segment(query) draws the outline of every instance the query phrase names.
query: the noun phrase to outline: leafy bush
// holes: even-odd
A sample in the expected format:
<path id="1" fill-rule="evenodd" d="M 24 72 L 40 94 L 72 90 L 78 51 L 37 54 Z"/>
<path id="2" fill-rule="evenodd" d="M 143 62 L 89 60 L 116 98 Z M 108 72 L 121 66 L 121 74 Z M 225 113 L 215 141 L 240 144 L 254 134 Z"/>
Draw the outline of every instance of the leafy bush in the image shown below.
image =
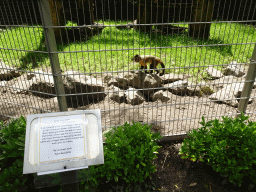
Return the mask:
<path id="1" fill-rule="evenodd" d="M 24 152 L 25 140 L 26 124 L 26 119 L 22 116 L 17 119 L 12 119 L 9 124 L 5 125 L 0 121 L 0 165 L 1 169 L 0 174 L 0 191 L 16 191 L 22 186 L 23 186 L 27 179 L 23 179 L 27 177 L 23 175 L 23 166 Z"/>
<path id="2" fill-rule="evenodd" d="M 0 122 L 0 167 L 4 168 L 12 165 L 16 159 L 23 159 L 24 157 L 25 138 L 26 126 L 26 121 L 25 119 L 22 115 L 21 117 L 16 119 L 12 119 L 7 125 L 4 125 L 3 122 Z"/>
<path id="3" fill-rule="evenodd" d="M 104 147 L 104 164 L 92 166 L 91 165 L 94 183 L 99 184 L 107 183 L 105 181 L 114 182 L 123 181 L 127 183 L 133 182 L 143 182 L 146 177 L 150 176 L 150 174 L 156 171 L 155 166 L 153 166 L 151 162 L 156 156 L 155 154 L 160 147 L 154 142 L 162 137 L 159 133 L 155 134 L 150 132 L 151 126 L 143 125 L 133 122 L 132 126 L 131 124 L 126 123 L 122 126 L 116 128 L 112 128 L 110 131 L 105 134 L 106 140 L 106 144 Z"/>
<path id="4" fill-rule="evenodd" d="M 24 186 L 26 181 L 27 181 L 27 178 L 23 177 L 23 160 L 21 159 L 17 159 L 13 164 L 13 165 L 8 168 L 6 168 L 1 172 L 0 183 L 0 191 L 5 191 L 3 192 L 12 191 L 18 191 L 16 190 L 23 186 Z"/>
<path id="5" fill-rule="evenodd" d="M 246 121 L 250 116 L 246 116 L 242 113 L 240 117 L 233 119 L 229 117 L 222 117 L 223 123 L 216 119 L 206 123 L 204 117 L 202 117 L 202 122 L 199 123 L 203 126 L 197 130 L 199 131 L 193 130 L 186 134 L 190 137 L 185 139 L 179 153 L 185 155 L 180 158 L 188 158 L 193 161 L 206 161 L 215 171 L 220 172 L 222 176 L 229 177 L 229 181 L 240 187 L 242 182 L 243 177 L 249 176 L 251 180 L 256 182 L 256 122 Z"/>

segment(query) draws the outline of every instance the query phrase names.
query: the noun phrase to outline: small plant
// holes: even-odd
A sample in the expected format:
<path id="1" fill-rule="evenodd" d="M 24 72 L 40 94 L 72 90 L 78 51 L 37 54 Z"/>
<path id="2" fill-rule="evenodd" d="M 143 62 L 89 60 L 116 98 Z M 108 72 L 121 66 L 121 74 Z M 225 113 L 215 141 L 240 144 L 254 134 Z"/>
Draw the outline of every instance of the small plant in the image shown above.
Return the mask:
<path id="1" fill-rule="evenodd" d="M 72 26 L 72 27 L 68 27 L 65 29 L 70 29 L 68 30 L 72 29 L 73 25 L 74 26 L 78 26 L 76 25 L 78 24 L 71 21 L 67 21 L 66 26 Z"/>
<path id="2" fill-rule="evenodd" d="M 9 167 L 4 169 L 1 173 L 0 182 L 0 191 L 6 192 L 9 191 L 18 191 L 16 190 L 23 186 L 24 186 L 26 181 L 27 181 L 27 178 L 23 177 L 23 159 L 17 159 L 13 164 L 13 165 Z"/>
<path id="3" fill-rule="evenodd" d="M 106 144 L 104 147 L 104 164 L 100 165 L 92 166 L 91 165 L 94 183 L 99 184 L 107 183 L 105 181 L 114 182 L 123 182 L 128 183 L 143 182 L 145 178 L 149 176 L 156 171 L 155 166 L 152 165 L 152 161 L 156 156 L 155 154 L 160 147 L 154 142 L 162 137 L 159 133 L 155 134 L 150 132 L 150 126 L 144 125 L 139 124 L 141 123 L 134 123 L 134 121 L 132 125 L 126 123 L 122 126 L 115 128 L 111 128 L 111 130 L 105 134 L 106 140 Z"/>
<path id="4" fill-rule="evenodd" d="M 199 131 L 193 130 L 186 134 L 190 137 L 185 139 L 179 153 L 185 155 L 180 158 L 188 158 L 193 161 L 197 161 L 198 160 L 203 162 L 206 160 L 209 165 L 211 165 L 214 170 L 221 173 L 222 176 L 228 176 L 230 182 L 240 187 L 242 182 L 243 177 L 249 176 L 252 181 L 256 182 L 256 123 L 249 121 L 245 122 L 250 116 L 246 116 L 242 113 L 240 117 L 233 119 L 229 117 L 222 117 L 223 123 L 216 119 L 205 123 L 204 117 L 202 117 L 202 122 L 199 123 L 203 126 L 197 130 Z"/>
<path id="5" fill-rule="evenodd" d="M 24 157 L 25 138 L 26 126 L 26 121 L 25 119 L 22 115 L 21 117 L 16 119 L 12 119 L 8 124 L 4 125 L 3 122 L 0 122 L 0 167 L 3 168 L 11 166 L 16 160 L 17 159 L 23 159 Z"/>
<path id="6" fill-rule="evenodd" d="M 206 86 L 201 88 L 201 92 L 202 92 L 207 95 L 210 95 L 214 93 L 214 92 L 210 87 Z"/>
<path id="7" fill-rule="evenodd" d="M 0 174 L 0 191 L 17 191 L 20 187 L 24 186 L 27 180 L 27 176 L 23 176 L 23 164 L 24 152 L 25 140 L 26 124 L 26 119 L 22 116 L 16 119 L 12 119 L 8 124 L 4 125 L 4 123 L 0 121 L 0 165 L 1 169 Z"/>

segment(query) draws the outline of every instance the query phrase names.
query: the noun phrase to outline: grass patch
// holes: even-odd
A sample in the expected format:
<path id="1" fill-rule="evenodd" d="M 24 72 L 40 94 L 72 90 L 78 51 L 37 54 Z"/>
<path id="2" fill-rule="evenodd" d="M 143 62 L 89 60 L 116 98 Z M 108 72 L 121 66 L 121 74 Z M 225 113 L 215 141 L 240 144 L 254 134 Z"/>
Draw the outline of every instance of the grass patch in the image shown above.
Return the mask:
<path id="1" fill-rule="evenodd" d="M 139 69 L 138 64 L 132 62 L 131 57 L 136 54 L 149 54 L 157 56 L 161 58 L 165 64 L 166 68 L 177 68 L 175 69 L 167 69 L 166 72 L 185 73 L 189 73 L 194 76 L 204 68 L 193 68 L 199 66 L 216 65 L 229 64 L 232 60 L 243 63 L 248 62 L 251 57 L 254 46 L 253 44 L 237 45 L 228 45 L 231 44 L 256 42 L 255 27 L 237 23 L 214 23 L 211 25 L 210 38 L 208 41 L 196 40 L 190 37 L 186 34 L 171 34 L 169 35 L 140 33 L 133 29 L 118 29 L 115 27 L 105 27 L 102 32 L 87 41 L 78 41 L 62 45 L 58 45 L 58 50 L 68 53 L 59 53 L 59 58 L 60 64 L 63 70 L 79 70 L 83 72 L 89 73 L 111 71 L 118 71 Z M 6 64 L 27 69 L 35 68 L 43 66 L 50 66 L 50 61 L 47 53 L 38 53 L 25 51 L 43 51 L 47 52 L 44 42 L 43 30 L 40 27 L 36 28 L 12 28 L 0 32 L 0 46 L 3 48 L 16 49 L 12 50 L 1 49 L 1 58 Z M 105 25 L 127 24 L 127 22 L 104 21 Z M 67 26 L 76 26 L 76 23 L 68 22 Z M 69 53 L 71 51 L 91 51 L 89 52 L 81 52 Z M 169 47 L 165 48 L 156 49 L 156 47 Z M 180 26 L 188 26 L 181 23 Z M 151 49 L 142 49 L 144 48 L 153 48 Z M 185 67 L 193 67 L 188 69 Z M 221 69 L 221 66 L 217 68 Z"/>

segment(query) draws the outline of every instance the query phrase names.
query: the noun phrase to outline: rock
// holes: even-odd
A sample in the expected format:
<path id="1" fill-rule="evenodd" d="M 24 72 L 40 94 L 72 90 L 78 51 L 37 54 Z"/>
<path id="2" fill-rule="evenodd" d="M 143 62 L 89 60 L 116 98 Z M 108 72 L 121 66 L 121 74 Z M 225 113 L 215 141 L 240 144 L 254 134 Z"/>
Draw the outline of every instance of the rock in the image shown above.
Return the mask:
<path id="1" fill-rule="evenodd" d="M 166 102 L 171 99 L 173 94 L 167 91 L 160 90 L 160 91 L 155 92 L 157 93 L 152 93 L 151 95 L 152 101 L 161 100 L 162 102 Z"/>
<path id="2" fill-rule="evenodd" d="M 102 75 L 103 81 L 103 82 L 108 84 L 113 78 L 113 75 L 110 73 L 105 73 Z M 109 86 L 110 86 L 110 85 L 109 84 Z"/>
<path id="3" fill-rule="evenodd" d="M 27 79 L 30 80 L 34 77 L 37 76 L 44 75 L 48 74 L 40 70 L 37 70 L 39 71 L 35 71 L 34 73 L 28 73 L 27 75 Z"/>
<path id="4" fill-rule="evenodd" d="M 114 85 L 112 86 L 120 87 L 126 89 L 124 88 L 128 88 L 127 84 L 125 87 L 119 84 L 117 80 L 115 78 L 111 78 L 107 83 L 108 86 Z"/>
<path id="5" fill-rule="evenodd" d="M 213 88 L 214 92 L 217 92 L 229 84 L 235 83 L 241 81 L 239 82 L 244 81 L 242 78 L 238 78 L 234 76 L 226 76 L 224 77 L 223 77 L 219 79 L 211 81 L 210 83 Z"/>
<path id="6" fill-rule="evenodd" d="M 163 74 L 165 75 L 161 76 L 162 80 L 162 83 L 167 84 L 167 83 L 171 83 L 177 81 L 182 80 L 187 77 L 183 74 L 174 74 L 170 73 L 168 74 Z"/>
<path id="7" fill-rule="evenodd" d="M 134 74 L 132 73 L 126 72 L 115 76 L 114 79 L 110 80 L 112 81 L 107 84 L 111 85 L 112 84 L 117 87 L 124 89 L 128 89 L 129 87 L 129 83 L 131 80 L 132 78 L 133 80 Z"/>
<path id="8" fill-rule="evenodd" d="M 27 79 L 30 80 L 34 77 L 35 77 L 35 74 L 33 73 L 28 73 L 27 75 Z"/>
<path id="9" fill-rule="evenodd" d="M 203 94 L 201 90 L 200 86 L 196 85 L 197 84 L 189 81 L 188 80 L 187 92 L 189 96 L 193 96 L 195 95 L 201 97 Z"/>
<path id="10" fill-rule="evenodd" d="M 73 102 L 73 100 L 77 102 L 78 103 L 84 103 L 88 104 L 89 101 L 94 101 L 102 100 L 106 95 L 104 92 L 104 88 L 103 83 L 95 78 L 88 76 L 78 74 L 78 72 L 67 71 L 63 77 L 62 78 L 65 91 L 66 94 L 77 94 L 86 93 L 88 94 L 76 95 L 68 96 L 66 97 L 68 102 Z M 56 95 L 53 76 L 46 75 L 36 74 L 36 76 L 31 79 L 32 82 L 29 88 L 29 90 L 37 91 L 32 94 L 42 97 L 53 97 Z M 38 92 L 43 92 L 41 93 L 36 93 Z M 49 94 L 53 94 L 54 95 L 49 95 Z"/>
<path id="11" fill-rule="evenodd" d="M 224 76 L 220 71 L 216 69 L 211 66 L 209 66 L 206 70 L 205 69 L 206 73 L 212 77 L 212 79 L 218 79 Z"/>
<path id="12" fill-rule="evenodd" d="M 226 86 L 222 89 L 215 93 L 210 96 L 209 98 L 213 100 L 221 100 L 221 102 L 228 104 L 234 107 L 237 107 L 239 102 L 238 101 L 237 99 L 241 97 L 241 93 L 244 85 L 244 83 L 233 83 Z M 251 98 L 250 98 L 248 102 L 250 102 L 252 101 Z"/>
<path id="13" fill-rule="evenodd" d="M 29 86 L 29 90 L 35 91 L 37 92 L 32 92 L 34 95 L 47 98 L 54 97 L 56 93 L 55 90 L 53 76 L 46 75 L 42 75 L 38 74 L 29 81 L 31 81 L 31 85 Z M 50 94 L 55 94 L 53 95 L 48 95 Z"/>
<path id="14" fill-rule="evenodd" d="M 9 90 L 13 93 L 22 94 L 27 94 L 28 92 L 28 91 L 32 85 L 33 80 L 32 82 L 32 80 L 28 80 L 27 76 L 28 75 L 24 74 L 22 75 L 15 80 L 13 85 L 11 86 L 14 88 Z"/>
<path id="15" fill-rule="evenodd" d="M 172 147 L 172 148 L 176 153 L 180 153 L 179 152 L 182 146 L 182 144 L 180 143 L 176 144 L 175 143 Z"/>
<path id="16" fill-rule="evenodd" d="M 223 88 L 230 91 L 233 91 L 233 93 L 236 98 L 241 96 L 242 91 L 243 89 L 244 83 L 234 83 L 227 85 Z"/>
<path id="17" fill-rule="evenodd" d="M 130 88 L 124 93 L 126 94 L 127 102 L 128 104 L 137 105 L 142 103 L 146 100 L 145 99 L 140 91 L 139 91 L 134 88 Z"/>
<path id="18" fill-rule="evenodd" d="M 7 89 L 5 86 L 7 85 L 7 81 L 0 81 L 0 91 L 4 93 L 8 90 Z"/>
<path id="19" fill-rule="evenodd" d="M 87 93 L 87 94 L 80 95 L 79 98 L 82 102 L 88 102 L 89 99 L 93 102 L 98 101 L 103 99 L 106 95 L 104 92 L 105 89 L 102 82 L 90 76 L 88 76 L 77 74 L 80 72 L 72 71 L 67 71 L 65 74 L 68 76 L 63 76 L 63 83 L 65 88 L 65 92 L 68 94 L 72 94 Z M 73 96 L 74 99 L 78 98 L 78 96 Z"/>
<path id="20" fill-rule="evenodd" d="M 103 92 L 104 90 L 103 83 L 97 79 L 90 76 L 82 75 L 75 71 L 74 72 L 70 71 L 65 72 L 67 73 L 63 73 L 67 75 L 68 76 L 63 76 L 63 82 L 66 86 L 67 84 L 64 83 L 68 83 L 69 86 L 78 90 L 77 92 L 84 92 L 82 91 L 91 92 Z"/>
<path id="21" fill-rule="evenodd" d="M 143 103 L 146 96 L 149 101 L 149 97 L 154 101 L 161 100 L 162 102 L 166 102 L 175 96 L 172 94 L 195 96 L 210 95 L 209 99 L 217 100 L 235 107 L 237 107 L 243 88 L 246 75 L 241 76 L 241 70 L 237 73 L 237 65 L 234 74 L 238 75 L 236 76 L 231 75 L 222 77 L 223 75 L 212 67 L 206 68 L 206 72 L 214 78 L 220 78 L 207 82 L 190 82 L 188 79 L 189 76 L 184 74 L 166 74 L 162 76 L 155 74 L 147 74 L 143 72 L 126 72 L 113 76 L 112 73 L 104 74 L 97 78 L 90 76 L 82 75 L 78 72 L 74 71 L 66 71 L 62 77 L 63 84 L 66 94 L 72 94 L 66 96 L 69 107 L 75 108 L 75 107 L 97 102 L 105 98 L 107 92 L 105 89 L 109 90 L 108 98 L 119 103 L 127 102 L 128 104 L 137 105 Z M 1 69 L 0 74 L 0 78 L 8 79 L 10 81 L 0 81 L 1 92 L 5 93 L 8 89 L 13 93 L 21 93 L 26 94 L 30 91 L 34 91 L 33 94 L 42 97 L 56 97 L 54 82 L 53 76 L 41 71 L 24 73 L 23 75 L 16 73 L 17 70 L 11 68 L 0 61 L 1 65 L 13 72 L 7 75 Z M 20 75 L 13 78 L 13 74 Z M 234 66 L 235 62 L 233 62 L 230 69 Z M 256 81 L 253 87 L 256 88 Z M 126 91 L 121 88 L 129 89 Z"/>
<path id="22" fill-rule="evenodd" d="M 165 84 L 164 87 L 168 89 L 170 91 L 175 94 L 181 95 L 185 95 L 187 92 L 188 81 L 183 81 L 179 80 L 181 81 L 177 81 L 173 83 Z"/>
<path id="23" fill-rule="evenodd" d="M 212 86 L 203 86 L 205 87 L 201 87 L 201 92 L 205 94 L 206 95 L 210 95 L 214 93 L 214 90 L 210 87 Z"/>
<path id="24" fill-rule="evenodd" d="M 125 92 L 119 88 L 114 86 L 115 85 L 111 85 L 109 91 L 110 91 L 109 96 L 109 98 L 113 100 L 114 101 L 119 102 L 117 103 L 122 103 L 126 101 Z"/>
<path id="25" fill-rule="evenodd" d="M 213 90 L 211 87 L 211 86 L 204 82 L 201 82 L 197 84 L 198 83 L 195 83 L 188 81 L 187 92 L 189 96 L 193 96 L 195 95 L 200 97 L 204 94 L 206 95 L 210 95 L 215 92 Z"/>
<path id="26" fill-rule="evenodd" d="M 0 61 L 0 68 L 6 68 L 4 69 L 0 69 L 0 81 L 5 80 L 9 80 L 14 78 L 17 77 L 21 76 L 21 74 L 15 69 L 5 64 L 4 62 Z"/>
<path id="27" fill-rule="evenodd" d="M 238 106 L 238 102 L 233 93 L 234 92 L 227 90 L 223 89 L 211 95 L 209 98 L 213 100 L 219 100 L 219 102 L 221 102 L 225 103 L 234 107 L 237 107 Z"/>
<path id="28" fill-rule="evenodd" d="M 7 82 L 8 81 L 0 81 L 0 86 L 4 86 L 2 87 L 6 86 Z"/>
<path id="29" fill-rule="evenodd" d="M 139 73 L 134 73 L 134 74 L 129 76 L 129 85 L 133 87 L 139 89 L 143 89 L 139 91 L 147 95 L 151 94 L 152 92 L 156 92 L 156 89 L 154 88 L 158 88 L 162 87 L 161 83 L 162 81 L 160 77 L 158 75 L 154 74 L 146 74 L 143 72 L 137 72 Z"/>
<path id="30" fill-rule="evenodd" d="M 244 75 L 245 73 L 243 69 L 242 70 L 241 65 L 238 65 L 237 62 L 233 61 L 232 63 L 231 61 L 231 64 L 227 66 L 227 67 L 224 71 L 224 75 L 232 75 L 238 77 L 240 77 Z"/>

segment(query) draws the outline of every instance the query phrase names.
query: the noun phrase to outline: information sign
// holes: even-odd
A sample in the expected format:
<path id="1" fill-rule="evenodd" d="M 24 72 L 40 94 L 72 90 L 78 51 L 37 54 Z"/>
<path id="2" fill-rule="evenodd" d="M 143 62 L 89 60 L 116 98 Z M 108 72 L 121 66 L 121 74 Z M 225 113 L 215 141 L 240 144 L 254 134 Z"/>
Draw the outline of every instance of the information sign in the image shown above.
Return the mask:
<path id="1" fill-rule="evenodd" d="M 101 121 L 100 110 L 85 110 L 81 111 L 64 112 L 28 115 L 27 118 L 26 136 L 23 175 L 24 174 L 37 172 L 39 174 L 43 174 L 66 171 L 85 168 L 89 165 L 103 164 L 104 162 Z"/>

